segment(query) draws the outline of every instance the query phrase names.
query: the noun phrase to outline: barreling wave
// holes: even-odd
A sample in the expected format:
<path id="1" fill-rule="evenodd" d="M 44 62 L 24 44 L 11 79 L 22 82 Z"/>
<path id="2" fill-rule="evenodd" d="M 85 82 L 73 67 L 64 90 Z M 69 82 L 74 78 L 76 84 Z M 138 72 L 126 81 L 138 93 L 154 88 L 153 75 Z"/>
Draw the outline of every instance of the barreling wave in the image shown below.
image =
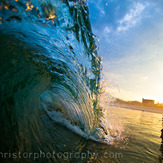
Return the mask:
<path id="1" fill-rule="evenodd" d="M 99 141 L 105 138 L 108 134 L 105 128 L 100 122 L 100 118 L 102 115 L 102 110 L 98 102 L 100 90 L 101 59 L 96 52 L 98 48 L 96 42 L 97 37 L 92 32 L 89 18 L 88 7 L 85 1 L 81 0 L 27 0 L 1 0 L 0 9 L 0 45 L 1 53 L 0 57 L 1 67 L 0 73 L 1 77 L 0 79 L 1 95 L 0 133 L 1 139 L 0 141 L 2 152 L 9 149 L 25 151 L 43 149 L 57 149 L 61 150 L 60 146 L 67 141 L 69 131 L 76 133 L 86 138 L 92 138 Z"/>

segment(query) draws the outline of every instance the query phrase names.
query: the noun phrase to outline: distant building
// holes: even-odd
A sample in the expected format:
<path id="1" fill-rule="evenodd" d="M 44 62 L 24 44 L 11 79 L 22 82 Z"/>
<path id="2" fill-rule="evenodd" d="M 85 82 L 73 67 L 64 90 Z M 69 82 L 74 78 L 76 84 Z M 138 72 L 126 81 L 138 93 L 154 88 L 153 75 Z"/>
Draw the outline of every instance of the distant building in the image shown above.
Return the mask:
<path id="1" fill-rule="evenodd" d="M 154 100 L 146 99 L 142 98 L 142 104 L 147 105 L 154 105 L 155 101 Z"/>

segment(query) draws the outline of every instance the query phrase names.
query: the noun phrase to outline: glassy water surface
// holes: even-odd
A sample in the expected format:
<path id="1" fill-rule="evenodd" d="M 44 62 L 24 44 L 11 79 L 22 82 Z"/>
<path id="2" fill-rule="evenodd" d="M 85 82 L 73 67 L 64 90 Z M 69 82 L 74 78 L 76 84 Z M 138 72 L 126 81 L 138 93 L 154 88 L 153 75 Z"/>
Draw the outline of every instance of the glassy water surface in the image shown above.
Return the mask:
<path id="1" fill-rule="evenodd" d="M 123 157 L 118 161 L 123 162 L 161 162 L 162 158 L 161 147 L 161 138 L 160 138 L 162 126 L 162 115 L 148 112 L 146 112 L 135 110 L 126 109 L 118 107 L 111 107 L 109 112 L 114 112 L 114 113 L 122 124 L 123 124 L 124 132 L 124 141 L 121 141 L 117 146 L 118 151 L 123 154 Z"/>

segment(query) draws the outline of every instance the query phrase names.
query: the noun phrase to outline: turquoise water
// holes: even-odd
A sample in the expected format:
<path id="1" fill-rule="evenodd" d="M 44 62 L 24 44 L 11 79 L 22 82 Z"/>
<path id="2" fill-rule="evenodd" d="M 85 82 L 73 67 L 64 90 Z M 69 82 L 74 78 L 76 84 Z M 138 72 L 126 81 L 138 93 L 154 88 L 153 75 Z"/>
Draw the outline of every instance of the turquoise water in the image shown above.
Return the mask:
<path id="1" fill-rule="evenodd" d="M 83 144 L 90 139 L 101 142 L 109 143 L 108 135 L 111 139 L 110 133 L 102 126 L 100 118 L 102 117 L 102 109 L 99 104 L 101 72 L 101 58 L 97 53 L 98 46 L 97 42 L 97 38 L 92 32 L 89 16 L 89 12 L 87 4 L 84 0 L 60 0 L 11 0 L 7 1 L 3 0 L 0 3 L 0 88 L 1 92 L 0 105 L 0 147 L 1 157 L 3 161 L 7 160 L 14 161 L 27 161 L 24 157 L 21 158 L 14 154 L 21 152 L 28 152 L 36 153 L 40 151 L 58 153 L 64 150 L 69 152 L 82 150 Z M 45 158 L 52 161 L 62 161 L 62 158 L 50 157 L 51 159 Z"/>
<path id="2" fill-rule="evenodd" d="M 99 101 L 100 96 L 102 92 L 101 79 L 101 59 L 97 52 L 98 46 L 97 37 L 92 33 L 87 2 L 80 0 L 26 0 L 11 0 L 7 1 L 3 0 L 0 3 L 0 87 L 1 92 L 0 105 L 0 161 L 5 162 L 88 162 L 137 162 L 157 162 L 161 156 L 159 149 L 161 144 L 160 136 L 161 124 L 161 115 L 156 114 L 110 107 L 104 110 Z"/>

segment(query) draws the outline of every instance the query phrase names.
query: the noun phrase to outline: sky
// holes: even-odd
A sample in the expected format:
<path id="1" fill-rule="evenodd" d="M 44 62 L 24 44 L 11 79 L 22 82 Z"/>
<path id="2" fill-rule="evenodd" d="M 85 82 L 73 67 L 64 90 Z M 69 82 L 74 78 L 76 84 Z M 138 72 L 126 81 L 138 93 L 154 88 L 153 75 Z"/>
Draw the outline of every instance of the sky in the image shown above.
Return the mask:
<path id="1" fill-rule="evenodd" d="M 124 100 L 135 100 L 142 101 L 142 98 L 153 99 L 157 102 L 163 103 L 163 0 L 94 0 L 88 0 L 89 12 L 90 19 L 92 27 L 93 33 L 98 36 L 100 40 L 98 53 L 103 59 L 103 65 L 102 63 L 104 77 L 103 77 L 108 84 L 107 90 L 112 96 L 120 98 Z"/>

